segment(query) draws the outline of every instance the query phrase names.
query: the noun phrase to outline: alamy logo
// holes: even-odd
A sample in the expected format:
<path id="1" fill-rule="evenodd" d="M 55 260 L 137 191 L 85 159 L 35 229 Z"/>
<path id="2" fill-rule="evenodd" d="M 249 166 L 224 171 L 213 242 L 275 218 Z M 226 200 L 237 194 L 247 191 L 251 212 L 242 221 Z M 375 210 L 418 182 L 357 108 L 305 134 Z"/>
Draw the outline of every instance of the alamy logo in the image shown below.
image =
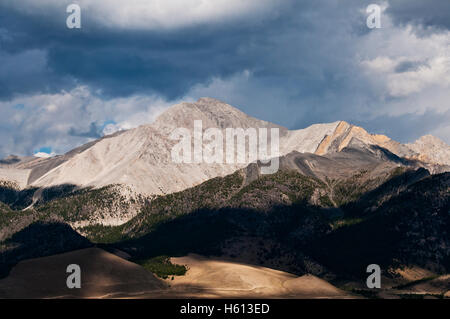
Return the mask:
<path id="1" fill-rule="evenodd" d="M 222 129 L 216 128 L 209 128 L 203 131 L 203 125 L 201 120 L 194 120 L 193 136 L 188 128 L 176 128 L 170 135 L 170 139 L 180 141 L 171 149 L 171 157 L 173 162 L 178 163 L 206 163 L 210 164 L 215 163 L 219 164 L 224 163 L 230 164 L 239 163 L 241 164 L 254 162 L 259 159 L 263 164 L 271 164 L 267 166 L 261 166 L 261 174 L 272 174 L 278 171 L 279 165 L 279 128 L 270 128 L 270 155 L 268 152 L 268 128 L 225 128 L 225 138 Z"/>
<path id="2" fill-rule="evenodd" d="M 381 28 L 381 8 L 379 5 L 375 4 L 371 4 L 366 8 L 366 12 L 370 15 L 367 18 L 366 23 L 367 27 L 371 29 L 377 28 L 377 29 Z"/>
<path id="3" fill-rule="evenodd" d="M 75 264 L 71 264 L 67 266 L 66 271 L 66 272 L 71 274 L 67 277 L 66 284 L 69 289 L 77 288 L 81 288 L 81 269 L 79 265 Z"/>
<path id="4" fill-rule="evenodd" d="M 71 14 L 66 18 L 66 24 L 69 29 L 72 29 L 77 28 L 77 29 L 81 28 L 81 9 L 79 5 L 77 4 L 71 4 L 67 6 L 66 11 L 66 12 Z"/>
<path id="5" fill-rule="evenodd" d="M 381 269 L 379 265 L 375 264 L 372 264 L 367 267 L 366 272 L 371 273 L 372 274 L 367 277 L 366 283 L 367 287 L 372 289 L 375 288 L 381 288 Z"/>

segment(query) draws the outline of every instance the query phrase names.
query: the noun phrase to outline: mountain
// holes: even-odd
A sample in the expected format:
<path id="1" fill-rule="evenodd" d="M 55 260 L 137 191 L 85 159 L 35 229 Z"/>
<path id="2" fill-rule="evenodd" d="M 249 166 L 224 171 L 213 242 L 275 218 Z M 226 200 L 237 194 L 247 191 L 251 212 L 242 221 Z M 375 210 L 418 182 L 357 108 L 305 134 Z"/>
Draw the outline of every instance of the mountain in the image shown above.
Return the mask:
<path id="1" fill-rule="evenodd" d="M 267 267 L 300 276 L 312 275 L 353 293 L 372 293 L 361 290 L 361 278 L 366 278 L 367 264 L 376 263 L 382 267 L 383 281 L 391 283 L 391 287 L 418 286 L 403 275 L 413 268 L 430 278 L 446 278 L 450 268 L 450 175 L 446 157 L 448 146 L 435 138 L 425 137 L 412 144 L 402 144 L 383 136 L 370 134 L 363 129 L 344 122 L 317 124 L 301 130 L 291 131 L 268 122 L 257 120 L 222 102 L 211 99 L 201 99 L 194 103 L 183 103 L 170 108 L 153 123 L 111 135 L 82 146 L 64 155 L 51 158 L 10 157 L 0 161 L 0 172 L 5 178 L 0 183 L 0 277 L 10 275 L 16 280 L 25 259 L 46 257 L 96 245 L 110 252 L 128 256 L 129 260 L 144 265 L 175 256 L 185 256 L 193 253 L 205 256 L 216 256 L 234 263 Z M 169 155 L 175 142 L 168 137 L 175 128 L 185 127 L 192 133 L 194 120 L 202 120 L 203 128 L 278 128 L 280 139 L 279 169 L 272 174 L 264 174 L 265 164 L 260 161 L 234 164 L 173 163 Z M 434 297 L 444 297 L 440 289 Z M 167 270 L 167 263 L 156 265 Z M 121 282 L 121 278 L 113 276 L 114 282 Z M 37 259 L 44 264 L 50 259 Z M 394 289 L 392 293 L 396 296 L 401 293 Z M 206 287 L 214 283 L 202 282 Z"/>
<path id="2" fill-rule="evenodd" d="M 413 143 L 409 144 L 406 144 L 406 146 L 418 154 L 418 159 L 424 162 L 428 162 L 441 164 L 446 165 L 450 165 L 450 147 L 446 143 L 439 139 L 431 135 L 423 136 Z"/>
<path id="3" fill-rule="evenodd" d="M 8 158 L 0 162 L 0 179 L 14 180 L 20 188 L 33 187 L 42 188 L 68 184 L 84 187 L 101 187 L 113 184 L 127 185 L 135 192 L 146 196 L 153 195 L 167 194 L 185 189 L 217 176 L 224 176 L 246 166 L 248 163 L 223 164 L 189 163 L 174 163 L 171 159 L 171 150 L 176 142 L 168 137 L 178 127 L 188 128 L 192 133 L 194 120 L 201 120 L 204 129 L 217 127 L 222 130 L 226 128 L 280 128 L 280 155 L 285 155 L 293 151 L 323 155 L 340 151 L 352 143 L 361 143 L 367 145 L 376 145 L 385 149 L 398 156 L 427 163 L 430 170 L 436 170 L 429 165 L 450 165 L 450 147 L 434 138 L 425 137 L 413 144 L 403 145 L 384 136 L 370 134 L 361 128 L 342 121 L 326 124 L 317 124 L 303 129 L 290 131 L 280 126 L 253 118 L 226 103 L 210 98 L 202 98 L 194 103 L 182 103 L 171 107 L 157 118 L 153 123 L 104 137 L 73 150 L 64 155 L 47 159 L 37 158 Z"/>
<path id="4" fill-rule="evenodd" d="M 84 187 L 92 186 L 99 187 L 114 184 L 121 184 L 131 186 L 135 192 L 147 195 L 163 194 L 181 190 L 192 186 L 211 178 L 228 174 L 246 164 L 178 164 L 172 162 L 170 155 L 175 142 L 169 139 L 169 135 L 175 128 L 182 127 L 192 128 L 194 120 L 202 120 L 204 128 L 213 127 L 223 128 L 228 127 L 278 127 L 283 131 L 287 131 L 278 126 L 252 118 L 224 103 L 208 99 L 202 99 L 195 103 L 183 103 L 172 107 L 158 118 L 154 123 L 104 138 L 57 158 L 39 161 L 39 165 L 32 163 L 20 166 L 16 164 L 15 169 L 24 168 L 29 172 L 29 186 L 46 187 L 67 184 L 71 184 Z"/>
<path id="5" fill-rule="evenodd" d="M 450 221 L 448 213 L 450 208 L 450 173 L 432 175 L 423 168 L 414 169 L 402 166 L 358 149 L 347 148 L 344 155 L 324 157 L 312 154 L 292 153 L 281 159 L 281 168 L 277 173 L 270 175 L 259 175 L 257 163 L 227 176 L 214 178 L 187 190 L 159 197 L 145 205 L 144 209 L 127 223 L 116 227 L 90 226 L 78 230 L 94 242 L 103 242 L 128 253 L 136 259 L 143 259 L 160 255 L 178 256 L 193 253 L 224 256 L 240 262 L 260 265 L 300 275 L 308 273 L 329 278 L 348 280 L 364 277 L 365 267 L 374 262 L 382 266 L 385 274 L 389 275 L 388 269 L 399 269 L 403 267 L 418 266 L 438 274 L 448 273 L 450 266 Z M 339 175 L 325 176 L 321 173 L 325 167 L 343 167 L 346 171 L 346 176 Z M 304 161 L 312 161 L 317 165 L 314 170 L 305 171 Z M 359 162 L 351 160 L 358 153 Z"/>
<path id="6" fill-rule="evenodd" d="M 203 132 L 210 128 L 218 128 L 225 138 L 227 128 L 257 129 L 262 128 L 277 128 L 279 132 L 279 155 L 283 157 L 293 152 L 302 154 L 301 164 L 294 168 L 302 174 L 322 179 L 329 178 L 345 177 L 362 161 L 366 161 L 369 153 L 382 162 L 412 167 L 423 167 L 433 174 L 450 170 L 449 159 L 450 147 L 438 139 L 428 136 L 412 144 L 401 144 L 385 136 L 370 134 L 362 128 L 340 121 L 332 123 L 312 125 L 304 129 L 290 130 L 275 124 L 253 118 L 226 103 L 210 98 L 202 98 L 193 103 L 182 103 L 171 107 L 159 116 L 153 123 L 103 137 L 74 149 L 63 155 L 47 158 L 11 156 L 0 161 L 0 199 L 12 209 L 27 209 L 34 207 L 40 212 L 53 210 L 64 211 L 65 220 L 76 228 L 94 224 L 113 225 L 123 224 L 138 214 L 144 202 L 157 196 L 182 191 L 216 177 L 223 177 L 247 166 L 249 162 L 235 163 L 175 163 L 171 157 L 171 150 L 178 141 L 170 139 L 171 133 L 178 128 L 185 128 L 194 136 L 194 121 L 201 120 Z M 16 227 L 9 227 L 0 232 L 0 238 L 21 229 L 23 222 Z M 284 164 L 298 155 L 286 157 L 280 165 Z M 271 138 L 269 129 L 267 142 L 270 146 Z M 189 145 L 194 145 L 199 140 L 194 138 Z M 227 150 L 224 141 L 223 154 Z M 29 214 L 28 221 L 35 220 Z M 53 203 L 52 198 L 61 198 Z"/>

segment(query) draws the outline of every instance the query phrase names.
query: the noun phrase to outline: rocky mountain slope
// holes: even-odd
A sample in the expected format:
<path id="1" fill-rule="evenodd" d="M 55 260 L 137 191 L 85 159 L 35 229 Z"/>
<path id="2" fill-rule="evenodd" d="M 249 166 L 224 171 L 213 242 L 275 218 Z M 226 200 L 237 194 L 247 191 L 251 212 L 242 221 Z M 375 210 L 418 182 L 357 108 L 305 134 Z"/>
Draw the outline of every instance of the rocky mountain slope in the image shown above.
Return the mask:
<path id="1" fill-rule="evenodd" d="M 431 135 L 425 135 L 413 143 L 405 145 L 419 155 L 416 155 L 418 159 L 424 162 L 437 163 L 445 165 L 450 165 L 450 148 L 446 143 L 439 139 Z"/>
<path id="2" fill-rule="evenodd" d="M 305 154 L 293 153 L 281 159 L 282 169 L 274 175 L 259 175 L 255 164 L 222 178 L 218 177 L 188 190 L 159 197 L 148 203 L 141 213 L 123 225 L 115 227 L 91 226 L 81 229 L 81 233 L 95 242 L 102 242 L 124 251 L 138 259 L 161 255 L 183 255 L 189 253 L 225 256 L 239 262 L 251 263 L 298 274 L 310 273 L 333 280 L 351 280 L 364 277 L 366 266 L 371 263 L 381 264 L 385 276 L 392 276 L 390 269 L 415 265 L 439 274 L 446 274 L 450 268 L 450 218 L 450 194 L 449 173 L 431 175 L 423 168 L 414 169 L 385 162 L 370 155 L 371 160 L 357 167 L 344 178 L 336 176 L 319 178 L 303 174 Z M 325 165 L 339 163 L 339 159 L 327 158 Z M 349 153 L 361 150 L 343 149 Z"/>
<path id="3" fill-rule="evenodd" d="M 375 176 L 379 173 L 378 165 L 389 167 L 395 165 L 413 168 L 424 167 L 431 173 L 448 171 L 450 147 L 436 138 L 427 136 L 412 144 L 403 145 L 384 136 L 370 134 L 363 129 L 342 121 L 325 124 L 316 124 L 306 128 L 292 131 L 277 125 L 250 117 L 232 106 L 212 98 L 203 98 L 194 103 L 183 103 L 173 106 L 159 116 L 153 123 L 110 135 L 81 146 L 63 155 L 50 158 L 24 157 L 11 156 L 0 161 L 0 201 L 5 204 L 3 220 L 16 220 L 16 226 L 3 228 L 0 232 L 0 238 L 5 238 L 38 218 L 57 215 L 76 228 L 95 224 L 110 225 L 123 224 L 138 214 L 143 204 L 157 196 L 182 191 L 217 177 L 223 177 L 245 167 L 250 163 L 176 163 L 172 161 L 171 150 L 177 141 L 171 140 L 170 135 L 176 128 L 185 128 L 192 133 L 195 120 L 202 120 L 203 132 L 209 128 L 218 128 L 225 134 L 226 128 L 279 128 L 279 154 L 283 157 L 280 166 L 292 168 L 302 175 L 320 179 L 344 179 L 354 172 L 354 167 L 368 166 L 364 168 Z M 31 209 L 26 220 L 22 218 L 23 213 L 13 214 L 9 211 Z"/>
<path id="4" fill-rule="evenodd" d="M 18 188 L 14 202 L 1 205 L 1 231 L 9 234 L 0 246 L 0 270 L 4 277 L 20 260 L 45 256 L 81 248 L 96 243 L 109 251 L 123 251 L 136 261 L 161 256 L 179 256 L 191 253 L 220 256 L 237 263 L 259 265 L 299 275 L 312 274 L 333 283 L 359 281 L 366 276 L 365 269 L 368 263 L 379 263 L 382 267 L 384 276 L 394 280 L 392 270 L 408 267 L 420 267 L 434 274 L 446 274 L 450 268 L 449 204 L 450 196 L 449 173 L 431 175 L 419 162 L 399 157 L 383 148 L 354 140 L 338 152 L 332 152 L 322 155 L 294 152 L 281 157 L 279 172 L 269 175 L 261 174 L 261 162 L 254 163 L 223 177 L 215 177 L 191 188 L 145 200 L 137 215 L 119 226 L 104 226 L 96 211 L 108 211 L 110 201 L 121 206 L 120 196 L 108 193 L 108 188 L 78 190 L 46 188 L 34 207 L 24 211 L 12 209 L 27 206 L 30 197 Z M 71 230 L 66 223 L 76 228 L 78 233 Z M 27 226 L 21 232 L 17 225 Z"/>
<path id="5" fill-rule="evenodd" d="M 280 126 L 253 118 L 226 103 L 210 98 L 203 98 L 194 103 L 181 103 L 170 108 L 158 117 L 154 123 L 111 135 L 82 146 L 64 155 L 46 159 L 10 157 L 0 162 L 0 178 L 16 182 L 19 187 L 35 187 L 40 188 L 68 184 L 84 187 L 101 187 L 113 184 L 120 184 L 130 186 L 135 192 L 145 195 L 154 195 L 167 194 L 189 188 L 216 176 L 224 176 L 246 166 L 248 163 L 225 164 L 189 163 L 174 163 L 171 159 L 171 149 L 177 143 L 169 138 L 174 129 L 183 127 L 193 131 L 194 120 L 202 120 L 203 130 L 210 128 L 266 128 L 277 127 L 280 131 L 280 155 L 285 155 L 293 151 L 323 155 L 340 151 L 352 143 L 361 143 L 365 145 L 375 145 L 383 148 L 400 157 L 422 161 L 432 172 L 446 170 L 435 165 L 450 165 L 450 147 L 435 137 L 425 137 L 413 144 L 403 145 L 382 135 L 372 135 L 361 128 L 342 121 L 326 124 L 316 124 L 304 129 L 290 131 Z"/>
<path id="6" fill-rule="evenodd" d="M 386 268 L 410 263 L 441 272 L 448 270 L 450 236 L 446 229 L 450 226 L 448 217 L 450 193 L 448 174 L 431 175 L 425 168 L 408 166 L 398 162 L 403 160 L 397 157 L 386 159 L 386 154 L 354 147 L 346 147 L 340 152 L 323 156 L 293 152 L 280 159 L 280 170 L 274 175 L 260 175 L 260 165 L 253 164 L 228 176 L 215 178 L 187 190 L 156 198 L 145 206 L 142 212 L 125 224 L 116 227 L 90 226 L 79 230 L 94 242 L 118 243 L 113 245 L 139 258 L 162 254 L 177 255 L 191 252 L 224 255 L 248 262 L 300 274 L 312 272 L 317 275 L 350 277 L 360 275 L 359 271 L 365 271 L 361 265 L 373 256 Z M 338 251 L 346 251 L 351 263 L 339 258 Z M 351 246 L 356 237 L 365 240 L 365 244 Z M 360 232 L 355 238 L 352 232 Z M 335 173 L 324 174 L 328 170 Z"/>

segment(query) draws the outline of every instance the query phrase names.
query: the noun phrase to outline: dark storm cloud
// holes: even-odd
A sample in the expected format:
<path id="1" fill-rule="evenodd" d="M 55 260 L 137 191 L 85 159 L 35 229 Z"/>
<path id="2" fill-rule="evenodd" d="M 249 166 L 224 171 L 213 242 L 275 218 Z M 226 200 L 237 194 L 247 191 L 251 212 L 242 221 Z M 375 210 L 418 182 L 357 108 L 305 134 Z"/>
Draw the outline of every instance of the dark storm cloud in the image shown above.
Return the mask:
<path id="1" fill-rule="evenodd" d="M 195 84 L 204 83 L 214 77 L 226 78 L 244 69 L 253 70 L 256 77 L 264 79 L 309 82 L 309 88 L 302 84 L 303 91 L 314 94 L 320 85 L 324 84 L 322 71 L 310 69 L 311 64 L 327 63 L 327 52 L 318 55 L 310 51 L 310 47 L 324 41 L 325 34 L 320 34 L 321 19 L 326 28 L 331 22 L 348 24 L 347 19 L 354 19 L 360 5 L 342 7 L 336 0 L 324 2 L 319 1 L 320 5 L 306 1 L 298 1 L 282 7 L 279 14 L 252 24 L 243 19 L 237 22 L 186 28 L 169 31 L 126 31 L 101 27 L 87 14 L 83 18 L 83 27 L 79 30 L 70 30 L 65 27 L 65 12 L 57 20 L 52 12 L 48 12 L 48 16 L 31 16 L 0 6 L 1 11 L 0 28 L 7 31 L 8 38 L 2 41 L 2 51 L 17 55 L 40 50 L 42 56 L 36 57 L 28 56 L 14 63 L 35 66 L 36 70 L 31 76 L 25 69 L 11 72 L 14 76 L 0 79 L 4 84 L 0 97 L 8 98 L 17 93 L 55 92 L 63 88 L 67 89 L 76 84 L 86 84 L 95 89 L 100 89 L 104 96 L 125 96 L 135 93 L 156 93 L 172 99 L 182 96 Z M 362 20 L 355 24 L 354 32 L 364 30 Z M 303 66 L 297 61 L 301 59 L 305 61 Z M 359 1 L 351 1 L 354 5 Z"/>
<path id="2" fill-rule="evenodd" d="M 325 88 L 329 91 L 337 91 L 353 85 L 348 73 L 352 68 L 349 53 L 350 47 L 343 41 L 341 29 L 354 34 L 355 40 L 369 31 L 365 24 L 365 16 L 361 13 L 371 1 L 350 0 L 345 2 L 335 0 L 319 1 L 287 1 L 276 14 L 251 23 L 243 19 L 229 23 L 186 27 L 174 30 L 124 30 L 101 27 L 87 10 L 82 12 L 82 29 L 66 29 L 64 1 L 56 9 L 36 15 L 27 14 L 0 4 L 0 31 L 2 64 L 6 64 L 6 71 L 0 71 L 0 100 L 22 93 L 55 92 L 81 84 L 86 84 L 106 97 L 127 96 L 135 93 L 160 94 L 170 100 L 184 95 L 194 85 L 208 82 L 214 77 L 226 78 L 245 69 L 250 70 L 257 79 L 268 84 L 290 88 L 295 83 L 295 91 L 286 93 L 295 96 L 318 96 Z M 433 1 L 433 6 L 424 1 L 391 1 L 388 11 L 398 22 L 417 20 L 427 24 L 449 21 L 450 1 Z"/>
<path id="3" fill-rule="evenodd" d="M 433 0 L 429 1 L 419 0 L 393 0 L 389 2 L 389 6 L 386 12 L 394 17 L 395 22 L 403 24 L 423 25 L 427 27 L 432 27 L 450 29 L 450 1 L 446 0 Z"/>
<path id="4" fill-rule="evenodd" d="M 0 100 L 8 99 L 16 95 L 24 94 L 43 93 L 48 93 L 58 91 L 71 87 L 75 84 L 75 79 L 69 74 L 61 74 L 48 67 L 48 51 L 54 41 L 59 38 L 58 31 L 62 28 L 55 28 L 55 23 L 50 19 L 27 16 L 3 6 L 0 2 Z"/>
<path id="5" fill-rule="evenodd" d="M 396 66 L 395 71 L 397 73 L 401 73 L 411 71 L 415 71 L 421 67 L 429 67 L 428 63 L 424 62 L 416 61 L 405 61 L 400 63 Z"/>
<path id="6" fill-rule="evenodd" d="M 360 63 L 366 53 L 361 43 L 371 34 L 385 32 L 380 41 L 392 34 L 393 30 L 371 30 L 367 28 L 365 7 L 375 0 L 299 0 L 287 0 L 270 14 L 252 18 L 244 17 L 235 20 L 189 25 L 172 29 L 125 29 L 115 26 L 106 27 L 98 23 L 88 10 L 82 9 L 82 28 L 70 30 L 65 25 L 66 14 L 64 1 L 55 9 L 34 14 L 14 9 L 0 1 L 0 101 L 11 100 L 14 96 L 46 93 L 69 92 L 76 87 L 87 87 L 89 92 L 104 101 L 119 97 L 128 97 L 136 95 L 161 97 L 168 102 L 187 96 L 195 99 L 204 95 L 219 98 L 254 116 L 293 128 L 301 128 L 314 123 L 343 120 L 366 125 L 369 130 L 377 128 L 387 130 L 392 124 L 391 137 L 407 140 L 407 122 L 419 123 L 415 116 L 375 117 L 371 112 L 375 106 L 390 102 L 383 94 L 374 75 L 371 83 L 362 72 Z M 448 27 L 449 1 L 419 1 L 393 0 L 385 13 L 398 25 L 409 23 L 422 23 L 437 29 Z M 111 113 L 102 118 L 86 106 L 82 113 L 86 115 L 82 126 L 77 118 L 64 132 L 70 142 L 74 137 L 95 138 L 101 134 L 96 124 L 111 118 Z M 428 62 L 413 59 L 398 63 L 393 72 L 403 73 L 416 70 Z M 443 123 L 438 116 L 428 118 L 427 130 L 434 128 L 432 122 Z M 4 139 L 8 138 L 13 128 L 0 127 Z M 55 132 L 49 131 L 44 145 L 50 145 Z M 396 122 L 404 124 L 404 130 L 397 129 Z M 8 145 L 25 144 L 18 139 Z M 44 116 L 54 116 L 56 124 L 58 119 L 56 112 Z M 387 56 L 389 52 L 381 51 L 376 54 Z M 20 151 L 30 147 L 26 144 Z M 0 141 L 0 156 L 3 148 Z"/>
<path id="7" fill-rule="evenodd" d="M 212 76 L 225 76 L 230 75 L 249 61 L 235 53 L 239 44 L 246 41 L 246 34 L 239 34 L 227 29 L 210 30 L 202 28 L 191 28 L 187 30 L 169 31 L 125 31 L 103 28 L 83 15 L 83 27 L 79 30 L 68 30 L 65 25 L 66 12 L 62 11 L 60 20 L 50 16 L 37 17 L 23 14 L 0 5 L 0 32 L 2 61 L 7 69 L 0 72 L 0 98 L 10 98 L 13 94 L 43 92 L 56 92 L 62 89 L 69 89 L 76 84 L 86 84 L 95 89 L 99 89 L 107 96 L 124 96 L 141 92 L 162 94 L 170 99 L 182 95 L 194 84 L 204 81 Z"/>

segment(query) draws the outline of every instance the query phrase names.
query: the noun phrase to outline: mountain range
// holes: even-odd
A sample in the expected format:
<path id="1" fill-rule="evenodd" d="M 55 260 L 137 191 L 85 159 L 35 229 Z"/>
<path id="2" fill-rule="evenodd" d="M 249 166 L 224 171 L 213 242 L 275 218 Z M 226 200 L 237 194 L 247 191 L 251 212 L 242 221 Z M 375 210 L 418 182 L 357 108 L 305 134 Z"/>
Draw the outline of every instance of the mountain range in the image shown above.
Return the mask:
<path id="1" fill-rule="evenodd" d="M 157 118 L 153 123 L 104 137 L 75 149 L 63 155 L 45 159 L 30 157 L 23 158 L 11 156 L 0 161 L 2 178 L 14 181 L 21 187 L 46 187 L 67 184 L 71 184 L 83 187 L 100 187 L 113 184 L 120 184 L 132 187 L 134 191 L 147 195 L 167 194 L 185 189 L 217 176 L 224 176 L 244 166 L 239 164 L 209 165 L 205 163 L 177 165 L 171 162 L 170 151 L 175 143 L 169 139 L 170 132 L 179 127 L 192 128 L 194 120 L 202 120 L 204 128 L 216 127 L 221 129 L 230 128 L 249 128 L 278 127 L 280 131 L 280 154 L 285 155 L 293 151 L 323 155 L 340 151 L 352 143 L 359 143 L 379 146 L 402 158 L 420 161 L 425 165 L 450 165 L 450 147 L 437 138 L 427 135 L 410 144 L 401 144 L 383 135 L 370 134 L 360 127 L 341 121 L 324 124 L 316 124 L 300 130 L 289 130 L 280 126 L 250 117 L 232 106 L 211 98 L 203 98 L 194 103 L 183 103 L 173 106 Z"/>
<path id="2" fill-rule="evenodd" d="M 405 283 L 401 269 L 419 268 L 435 277 L 447 274 L 450 268 L 450 146 L 435 137 L 427 135 L 410 144 L 402 144 L 383 135 L 371 134 L 362 128 L 342 121 L 314 125 L 298 130 L 290 130 L 275 124 L 253 118 L 226 103 L 210 98 L 203 98 L 193 103 L 182 103 L 171 107 L 150 124 L 112 134 L 79 147 L 65 154 L 47 158 L 10 156 L 0 161 L 0 245 L 0 274 L 6 275 L 19 261 L 88 247 L 93 244 L 112 252 L 119 251 L 136 262 L 159 256 L 184 256 L 191 253 L 226 258 L 241 263 L 259 265 L 299 275 L 311 274 L 339 285 L 352 283 L 352 289 L 356 291 L 355 281 L 365 275 L 365 267 L 373 262 L 382 266 L 384 278 L 392 283 L 391 287 Z M 168 137 L 174 129 L 182 127 L 193 133 L 195 120 L 201 120 L 204 130 L 210 128 L 279 128 L 279 170 L 272 174 L 262 174 L 264 164 L 259 160 L 249 163 L 176 163 L 171 160 L 171 151 L 176 142 Z M 34 242 L 42 242 L 38 249 Z"/>

